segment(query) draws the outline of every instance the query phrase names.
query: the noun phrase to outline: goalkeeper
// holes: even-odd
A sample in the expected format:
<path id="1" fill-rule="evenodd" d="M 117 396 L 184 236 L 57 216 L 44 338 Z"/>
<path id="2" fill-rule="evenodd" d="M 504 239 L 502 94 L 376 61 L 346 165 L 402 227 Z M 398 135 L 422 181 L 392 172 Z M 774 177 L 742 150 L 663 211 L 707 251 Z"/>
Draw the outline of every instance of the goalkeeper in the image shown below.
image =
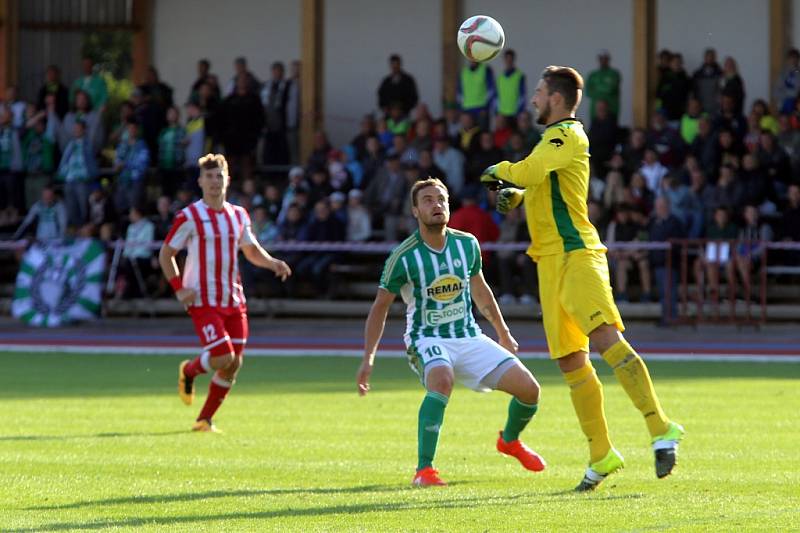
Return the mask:
<path id="1" fill-rule="evenodd" d="M 543 72 L 531 102 L 538 112 L 538 123 L 546 126 L 543 136 L 530 155 L 518 163 L 501 162 L 486 169 L 480 180 L 491 189 L 498 189 L 497 209 L 503 214 L 524 203 L 531 241 L 528 253 L 537 264 L 544 326 L 551 358 L 556 360 L 565 378 L 580 425 L 589 442 L 590 454 L 589 465 L 576 491 L 592 491 L 606 476 L 623 467 L 623 456 L 611 445 L 604 411 L 602 386 L 588 357 L 590 344 L 612 368 L 616 377 L 645 420 L 655 455 L 656 474 L 660 479 L 670 474 L 675 464 L 678 444 L 685 432 L 680 425 L 668 419 L 661 407 L 645 363 L 623 336 L 624 326 L 612 296 L 605 248 L 587 215 L 589 175 L 589 143 L 582 124 L 574 118 L 581 99 L 584 79 L 571 67 L 549 66 Z"/>

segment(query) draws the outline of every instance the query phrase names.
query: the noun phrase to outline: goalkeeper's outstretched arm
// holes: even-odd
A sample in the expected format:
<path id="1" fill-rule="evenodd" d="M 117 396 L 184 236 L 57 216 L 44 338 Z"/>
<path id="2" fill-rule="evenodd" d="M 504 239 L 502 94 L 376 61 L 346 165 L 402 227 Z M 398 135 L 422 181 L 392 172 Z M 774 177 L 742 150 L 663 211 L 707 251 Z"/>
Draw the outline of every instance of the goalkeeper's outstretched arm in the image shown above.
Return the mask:
<path id="1" fill-rule="evenodd" d="M 558 128 L 551 128 L 526 158 L 516 163 L 504 161 L 488 167 L 480 178 L 482 183 L 492 189 L 498 189 L 512 186 L 520 188 L 534 188 L 544 181 L 550 172 L 566 167 L 573 159 L 576 144 L 573 137 L 560 132 Z"/>

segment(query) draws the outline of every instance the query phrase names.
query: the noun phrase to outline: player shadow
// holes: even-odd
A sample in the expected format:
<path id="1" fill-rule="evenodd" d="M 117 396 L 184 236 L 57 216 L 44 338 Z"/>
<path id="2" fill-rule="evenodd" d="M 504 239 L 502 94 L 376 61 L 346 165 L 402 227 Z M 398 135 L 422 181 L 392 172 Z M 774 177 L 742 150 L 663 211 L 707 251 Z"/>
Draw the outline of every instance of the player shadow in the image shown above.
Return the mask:
<path id="1" fill-rule="evenodd" d="M 577 492 L 573 489 L 566 489 L 559 491 L 551 492 L 546 494 L 548 500 L 552 501 L 563 500 L 569 498 L 584 498 L 589 501 L 631 500 L 640 499 L 646 496 L 641 493 L 619 494 L 609 494 L 606 492 Z M 613 486 L 609 486 L 606 490 L 615 488 Z"/>
<path id="2" fill-rule="evenodd" d="M 520 495 L 505 497 L 493 497 L 489 503 L 484 497 L 449 499 L 432 499 L 428 501 L 399 501 L 388 503 L 371 503 L 300 508 L 289 507 L 284 509 L 268 511 L 188 515 L 168 517 L 162 516 L 141 516 L 118 520 L 83 522 L 57 522 L 29 528 L 23 528 L 4 530 L 8 533 L 28 533 L 42 531 L 90 530 L 146 526 L 173 526 L 182 524 L 201 523 L 205 526 L 212 522 L 225 522 L 231 520 L 268 520 L 286 517 L 321 517 L 333 515 L 353 515 L 377 512 L 420 511 L 435 509 L 473 509 L 477 506 L 495 506 L 510 507 L 518 504 Z M 403 487 L 393 487 L 392 490 L 411 490 Z M 430 494 L 445 494 L 433 489 Z M 361 490 L 373 490 L 369 487 L 357 487 Z M 321 489 L 336 491 L 340 489 Z"/>
<path id="3" fill-rule="evenodd" d="M 111 438 L 134 437 L 144 436 L 148 437 L 167 436 L 188 433 L 184 430 L 172 430 L 174 431 L 152 432 L 107 432 L 94 434 L 72 435 L 28 435 L 6 436 L 0 436 L 0 442 L 5 441 L 59 441 L 85 439 L 98 439 Z"/>
<path id="4" fill-rule="evenodd" d="M 217 498 L 257 496 L 273 496 L 309 494 L 317 495 L 340 494 L 372 492 L 395 492 L 406 490 L 406 487 L 395 485 L 363 485 L 365 486 L 319 488 L 287 488 L 265 489 L 220 490 L 192 493 L 138 496 L 82 501 L 66 504 L 28 507 L 24 510 L 61 510 L 100 506 L 184 502 Z"/>

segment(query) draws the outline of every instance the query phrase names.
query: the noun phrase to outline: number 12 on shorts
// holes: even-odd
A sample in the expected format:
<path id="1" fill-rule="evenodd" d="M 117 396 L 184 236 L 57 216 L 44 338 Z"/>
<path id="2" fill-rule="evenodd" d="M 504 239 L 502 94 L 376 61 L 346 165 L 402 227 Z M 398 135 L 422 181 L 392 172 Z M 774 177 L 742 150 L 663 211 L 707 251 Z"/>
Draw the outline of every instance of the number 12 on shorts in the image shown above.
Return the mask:
<path id="1" fill-rule="evenodd" d="M 205 337 L 206 342 L 212 342 L 216 340 L 218 336 L 217 335 L 215 328 L 213 324 L 208 324 L 204 326 L 203 325 L 202 330 L 203 334 Z"/>

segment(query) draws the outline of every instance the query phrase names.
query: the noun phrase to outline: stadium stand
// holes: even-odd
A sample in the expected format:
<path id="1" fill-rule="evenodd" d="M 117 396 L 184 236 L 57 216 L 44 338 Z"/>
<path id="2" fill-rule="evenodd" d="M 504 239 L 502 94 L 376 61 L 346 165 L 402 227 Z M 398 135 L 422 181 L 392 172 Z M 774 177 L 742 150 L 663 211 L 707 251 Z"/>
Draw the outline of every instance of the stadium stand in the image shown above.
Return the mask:
<path id="1" fill-rule="evenodd" d="M 360 300 L 372 293 L 388 243 L 403 239 L 415 226 L 406 193 L 415 180 L 429 175 L 443 179 L 451 189 L 452 212 L 469 209 L 463 220 L 486 219 L 484 243 L 525 241 L 524 222 L 501 217 L 494 210 L 494 194 L 476 186 L 481 169 L 495 161 L 523 159 L 540 137 L 526 110 L 509 115 L 508 95 L 525 99 L 525 87 L 486 87 L 489 98 L 479 115 L 450 102 L 441 118 L 431 116 L 410 72 L 391 72 L 375 92 L 382 109 L 365 115 L 349 144 L 333 147 L 323 131 L 317 132 L 309 159 L 298 161 L 292 124 L 297 124 L 299 65 L 275 62 L 265 82 L 243 65 L 223 88 L 217 76 L 202 68 L 184 104 L 153 68 L 112 116 L 93 100 L 103 96 L 102 79 L 89 70 L 66 104 L 66 89 L 52 65 L 36 100 L 23 101 L 10 86 L 0 107 L 0 296 L 8 304 L 24 243 L 76 236 L 100 239 L 107 248 L 111 279 L 107 284 L 106 312 L 172 312 L 177 309 L 148 252 L 126 253 L 123 240 L 162 240 L 169 229 L 172 214 L 196 198 L 196 158 L 210 150 L 228 153 L 233 176 L 228 200 L 249 210 L 258 240 L 300 270 L 295 282 L 284 288 L 256 272 L 243 271 L 249 295 L 285 303 L 264 304 L 262 312 L 275 313 L 299 298 L 336 300 L 330 306 L 297 304 L 295 312 L 348 312 L 343 300 Z M 674 296 L 690 315 L 719 316 L 719 301 L 775 305 L 769 317 L 794 316 L 788 308 L 800 302 L 797 292 L 800 227 L 800 107 L 796 92 L 785 96 L 774 111 L 763 99 L 743 110 L 744 82 L 730 56 L 720 65 L 711 49 L 690 76 L 684 68 L 681 52 L 662 51 L 657 88 L 658 108 L 646 130 L 617 124 L 619 74 L 600 53 L 598 69 L 587 74 L 587 95 L 591 102 L 587 126 L 593 149 L 589 215 L 612 250 L 609 257 L 617 297 L 629 317 L 666 318 L 656 302 L 666 300 L 665 284 L 654 282 L 666 267 Z M 486 256 L 491 283 L 504 304 L 529 315 L 532 298 L 520 246 Z M 333 251 L 324 247 L 333 226 L 340 227 L 345 246 Z M 647 244 L 690 238 L 670 253 Z M 310 274 L 319 254 L 326 254 L 323 278 Z M 363 253 L 362 243 L 382 243 L 377 252 Z M 281 250 L 288 243 L 308 243 L 306 249 Z M 460 87 L 460 95 L 480 91 L 481 87 Z M 511 76 L 513 57 L 508 69 L 494 77 Z"/>

